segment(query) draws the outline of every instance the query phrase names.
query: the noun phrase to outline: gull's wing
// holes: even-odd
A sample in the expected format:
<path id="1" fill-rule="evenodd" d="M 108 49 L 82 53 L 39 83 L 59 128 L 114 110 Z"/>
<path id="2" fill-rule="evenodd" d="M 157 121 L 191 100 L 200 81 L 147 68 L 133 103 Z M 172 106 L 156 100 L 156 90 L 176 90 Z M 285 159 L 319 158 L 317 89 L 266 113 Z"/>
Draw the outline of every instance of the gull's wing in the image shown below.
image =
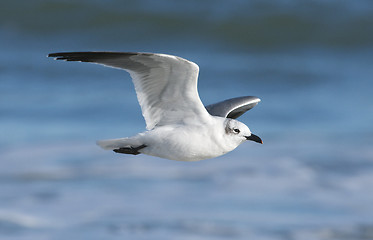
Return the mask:
<path id="1" fill-rule="evenodd" d="M 145 121 L 148 129 L 152 129 L 156 126 L 185 122 L 192 119 L 206 120 L 209 115 L 199 97 L 197 89 L 197 82 L 199 69 L 198 65 L 182 58 L 170 55 L 162 54 L 127 52 L 63 52 L 61 53 L 52 53 L 48 55 L 58 60 L 89 62 L 101 64 L 111 67 L 123 69 L 130 73 L 132 78 Z"/>
<path id="2" fill-rule="evenodd" d="M 217 116 L 235 119 L 237 118 L 255 106 L 260 102 L 260 99 L 256 97 L 252 96 L 247 96 L 243 97 L 239 97 L 225 100 L 225 101 L 220 102 L 206 106 L 207 111 L 213 116 Z"/>

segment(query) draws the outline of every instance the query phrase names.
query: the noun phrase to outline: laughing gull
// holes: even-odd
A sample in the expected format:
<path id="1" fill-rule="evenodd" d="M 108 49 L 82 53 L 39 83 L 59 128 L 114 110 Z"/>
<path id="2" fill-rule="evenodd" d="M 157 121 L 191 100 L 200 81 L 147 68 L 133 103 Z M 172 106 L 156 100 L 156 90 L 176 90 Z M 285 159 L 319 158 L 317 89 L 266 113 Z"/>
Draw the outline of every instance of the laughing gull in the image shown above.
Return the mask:
<path id="1" fill-rule="evenodd" d="M 98 145 L 107 150 L 112 150 L 117 153 L 130 154 L 136 155 L 141 153 L 162 158 L 181 161 L 196 161 L 220 156 L 233 150 L 246 140 L 251 140 L 262 144 L 262 139 L 251 133 L 250 129 L 244 124 L 235 119 L 258 104 L 259 98 L 251 96 L 241 97 L 226 100 L 205 107 L 200 100 L 197 89 L 197 84 L 199 68 L 197 64 L 179 57 L 165 54 L 130 52 L 63 52 L 49 54 L 48 57 L 53 57 L 58 60 L 89 62 L 126 70 L 131 76 L 146 124 L 146 131 L 131 137 L 97 141 Z"/>

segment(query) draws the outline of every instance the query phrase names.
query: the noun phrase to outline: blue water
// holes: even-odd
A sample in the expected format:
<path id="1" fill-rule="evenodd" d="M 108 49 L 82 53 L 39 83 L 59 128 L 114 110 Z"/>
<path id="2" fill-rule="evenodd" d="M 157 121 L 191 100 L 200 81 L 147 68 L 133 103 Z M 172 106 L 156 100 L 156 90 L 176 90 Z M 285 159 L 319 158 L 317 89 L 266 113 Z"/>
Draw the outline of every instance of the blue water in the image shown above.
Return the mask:
<path id="1" fill-rule="evenodd" d="M 368 0 L 344 1 L 298 1 L 292 0 L 270 1 L 132 1 L 127 3 L 116 1 L 5 1 L 0 4 L 0 239 L 135 239 L 207 239 L 306 240 L 373 239 L 373 80 L 373 2 Z M 46 58 L 49 52 L 90 50 L 159 52 L 177 55 L 196 62 L 200 67 L 199 93 L 205 105 L 231 97 L 253 95 L 261 98 L 262 102 L 239 119 L 264 140 L 264 144 L 245 143 L 233 152 L 215 159 L 192 163 L 176 162 L 142 155 L 134 156 L 120 155 L 97 148 L 95 140 L 129 136 L 146 129 L 129 75 L 122 71 L 91 64 L 59 62 Z"/>

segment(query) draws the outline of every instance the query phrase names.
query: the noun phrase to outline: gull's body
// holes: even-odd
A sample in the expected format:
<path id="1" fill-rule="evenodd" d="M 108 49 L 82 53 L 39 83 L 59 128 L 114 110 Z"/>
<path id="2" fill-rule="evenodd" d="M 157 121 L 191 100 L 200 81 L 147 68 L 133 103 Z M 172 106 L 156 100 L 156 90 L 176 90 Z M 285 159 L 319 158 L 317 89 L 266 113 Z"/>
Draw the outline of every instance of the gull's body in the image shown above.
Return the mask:
<path id="1" fill-rule="evenodd" d="M 202 124 L 177 124 L 158 127 L 153 130 L 144 132 L 130 138 L 98 141 L 99 145 L 106 149 L 118 149 L 124 146 L 132 145 L 136 146 L 147 145 L 140 152 L 145 154 L 173 160 L 193 161 L 211 158 L 219 156 L 231 151 L 237 147 L 241 142 L 247 139 L 239 139 L 238 143 L 226 137 L 225 129 L 223 128 L 225 120 L 224 118 L 211 116 L 211 120 L 206 123 Z"/>
<path id="2" fill-rule="evenodd" d="M 187 60 L 174 56 L 163 54 L 141 53 L 95 52 L 71 52 L 67 53 L 55 53 L 48 55 L 59 60 L 90 62 L 97 63 L 112 67 L 124 69 L 129 72 L 132 78 L 148 131 L 136 135 L 132 137 L 98 141 L 98 145 L 106 149 L 121 153 L 132 154 L 136 155 L 141 153 L 168 159 L 183 161 L 195 161 L 219 156 L 231 151 L 246 140 L 252 140 L 261 143 L 261 139 L 252 133 L 246 125 L 234 119 L 253 107 L 261 100 L 255 97 L 244 97 L 231 99 L 205 107 L 200 100 L 197 89 L 198 65 Z"/>

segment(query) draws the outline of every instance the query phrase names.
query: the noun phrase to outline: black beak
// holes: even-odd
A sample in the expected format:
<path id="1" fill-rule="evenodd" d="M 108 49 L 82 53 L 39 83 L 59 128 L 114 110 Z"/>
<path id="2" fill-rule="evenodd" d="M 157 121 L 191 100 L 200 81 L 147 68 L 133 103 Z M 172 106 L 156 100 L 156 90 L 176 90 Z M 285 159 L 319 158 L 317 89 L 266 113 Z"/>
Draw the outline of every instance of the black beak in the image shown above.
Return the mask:
<path id="1" fill-rule="evenodd" d="M 246 136 L 247 141 L 248 140 L 251 140 L 261 144 L 263 144 L 263 140 L 262 142 L 261 138 L 254 134 L 249 135 L 251 136 Z"/>

